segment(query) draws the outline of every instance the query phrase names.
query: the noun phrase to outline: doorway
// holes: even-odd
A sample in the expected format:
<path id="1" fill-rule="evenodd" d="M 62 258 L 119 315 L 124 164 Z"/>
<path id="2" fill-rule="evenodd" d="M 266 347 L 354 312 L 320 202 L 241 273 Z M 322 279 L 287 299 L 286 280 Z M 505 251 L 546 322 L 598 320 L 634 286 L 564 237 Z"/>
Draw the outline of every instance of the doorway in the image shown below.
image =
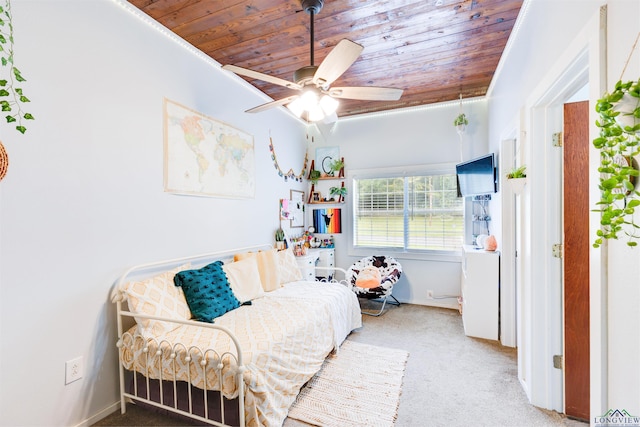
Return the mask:
<path id="1" fill-rule="evenodd" d="M 523 274 L 521 278 L 523 293 L 517 306 L 518 336 L 518 354 L 519 378 L 531 403 L 536 406 L 565 413 L 564 370 L 554 367 L 554 361 L 564 354 L 563 283 L 562 261 L 552 255 L 552 247 L 563 241 L 562 198 L 562 151 L 552 146 L 552 135 L 562 131 L 564 104 L 585 85 L 589 84 L 588 99 L 597 100 L 605 88 L 606 58 L 605 53 L 606 25 L 606 6 L 593 18 L 568 49 L 531 93 L 523 108 L 519 124 L 526 138 L 524 162 L 527 166 L 528 188 L 523 194 L 522 251 Z M 606 376 L 593 374 L 605 372 L 606 360 L 598 348 L 606 338 L 606 313 L 602 297 L 602 267 L 599 263 L 599 255 L 590 247 L 590 257 L 582 262 L 590 262 L 590 336 L 591 344 L 590 364 L 591 408 L 601 408 L 606 396 Z M 594 111 L 590 111 L 589 128 L 591 136 L 597 135 Z M 597 173 L 591 172 L 587 181 L 591 193 L 595 192 Z M 594 213 L 588 211 L 590 231 L 586 235 L 593 235 Z M 590 162 L 593 163 L 593 150 L 590 146 Z"/>

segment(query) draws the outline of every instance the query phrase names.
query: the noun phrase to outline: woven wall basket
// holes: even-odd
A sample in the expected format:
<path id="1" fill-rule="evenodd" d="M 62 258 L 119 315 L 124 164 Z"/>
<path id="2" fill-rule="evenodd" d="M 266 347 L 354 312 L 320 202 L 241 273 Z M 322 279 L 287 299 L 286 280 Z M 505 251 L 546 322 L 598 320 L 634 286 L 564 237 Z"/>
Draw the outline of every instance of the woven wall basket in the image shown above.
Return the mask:
<path id="1" fill-rule="evenodd" d="M 8 169 L 9 163 L 8 155 L 5 148 L 1 142 L 0 143 L 0 181 L 4 178 L 7 173 Z"/>

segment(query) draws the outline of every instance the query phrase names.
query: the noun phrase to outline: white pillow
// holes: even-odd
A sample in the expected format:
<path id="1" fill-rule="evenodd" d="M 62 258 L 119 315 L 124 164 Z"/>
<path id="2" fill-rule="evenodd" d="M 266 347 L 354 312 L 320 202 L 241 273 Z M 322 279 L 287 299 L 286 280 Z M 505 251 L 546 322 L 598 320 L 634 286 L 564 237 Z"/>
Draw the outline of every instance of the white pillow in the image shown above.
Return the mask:
<path id="1" fill-rule="evenodd" d="M 252 256 L 241 260 L 229 263 L 223 265 L 223 270 L 227 276 L 231 288 L 236 298 L 242 303 L 264 296 L 264 292 L 261 281 L 258 267 L 257 258 Z"/>
<path id="2" fill-rule="evenodd" d="M 261 284 L 264 291 L 269 292 L 276 290 L 281 287 L 280 270 L 278 267 L 277 254 L 277 249 L 271 249 L 263 251 L 234 254 L 234 260 L 237 261 L 252 257 L 256 258 Z"/>
<path id="3" fill-rule="evenodd" d="M 141 281 L 129 282 L 123 285 L 121 290 L 126 297 L 129 310 L 133 313 L 153 315 L 172 319 L 187 320 L 191 319 L 191 313 L 184 295 L 182 288 L 175 286 L 173 279 L 177 272 L 191 268 L 189 263 Z M 181 325 L 172 323 L 140 318 L 135 318 L 143 333 L 159 336 L 171 331 Z"/>
<path id="4" fill-rule="evenodd" d="M 302 274 L 296 260 L 291 248 L 278 252 L 278 266 L 280 270 L 280 281 L 281 285 L 283 285 L 290 282 L 302 280 Z"/>

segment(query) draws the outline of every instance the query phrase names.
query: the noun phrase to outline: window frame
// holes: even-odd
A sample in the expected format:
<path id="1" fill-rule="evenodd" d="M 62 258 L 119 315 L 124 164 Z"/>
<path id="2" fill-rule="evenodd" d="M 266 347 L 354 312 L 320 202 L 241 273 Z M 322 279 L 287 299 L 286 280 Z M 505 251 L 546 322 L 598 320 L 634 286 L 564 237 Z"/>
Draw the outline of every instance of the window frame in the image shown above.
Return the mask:
<path id="1" fill-rule="evenodd" d="M 440 261 L 460 262 L 462 254 L 461 249 L 449 251 L 437 250 L 417 250 L 380 247 L 358 247 L 354 246 L 355 192 L 355 180 L 364 179 L 389 178 L 404 178 L 412 176 L 437 175 L 444 175 L 455 174 L 455 163 L 443 163 L 441 164 L 418 165 L 403 167 L 393 167 L 370 169 L 347 170 L 345 183 L 348 189 L 349 199 L 346 209 L 348 217 L 348 255 L 359 257 L 369 256 L 377 250 L 399 259 L 429 260 Z M 463 243 L 465 238 L 467 225 L 467 215 L 466 198 L 464 198 L 462 207 L 464 220 Z"/>

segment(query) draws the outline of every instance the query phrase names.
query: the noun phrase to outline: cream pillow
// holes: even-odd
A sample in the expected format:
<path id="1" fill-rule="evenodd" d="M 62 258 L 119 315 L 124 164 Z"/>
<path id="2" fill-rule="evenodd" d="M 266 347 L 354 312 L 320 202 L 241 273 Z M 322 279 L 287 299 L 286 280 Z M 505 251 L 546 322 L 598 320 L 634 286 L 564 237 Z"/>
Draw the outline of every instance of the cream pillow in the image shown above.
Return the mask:
<path id="1" fill-rule="evenodd" d="M 273 291 L 281 287 L 280 278 L 280 271 L 277 258 L 277 249 L 272 249 L 270 250 L 255 252 L 249 252 L 235 255 L 233 260 L 237 261 L 251 257 L 256 257 L 258 268 L 263 289 L 266 292 Z"/>
<path id="2" fill-rule="evenodd" d="M 290 248 L 278 252 L 277 255 L 280 272 L 280 283 L 283 285 L 290 282 L 302 280 L 302 274 L 294 256 L 293 252 Z"/>
<path id="3" fill-rule="evenodd" d="M 256 257 L 249 257 L 245 259 L 229 263 L 223 265 L 223 270 L 227 276 L 231 289 L 238 300 L 242 303 L 264 296 L 264 292 L 261 281 Z"/>
<path id="4" fill-rule="evenodd" d="M 129 309 L 133 314 L 145 314 L 166 317 L 172 319 L 187 320 L 191 319 L 191 313 L 183 292 L 181 288 L 174 285 L 174 276 L 179 272 L 190 268 L 190 264 L 186 264 L 159 274 L 153 277 L 140 281 L 124 283 L 122 291 L 126 298 Z M 134 316 L 143 333 L 155 335 L 163 335 L 177 328 L 179 324 L 139 318 Z"/>

